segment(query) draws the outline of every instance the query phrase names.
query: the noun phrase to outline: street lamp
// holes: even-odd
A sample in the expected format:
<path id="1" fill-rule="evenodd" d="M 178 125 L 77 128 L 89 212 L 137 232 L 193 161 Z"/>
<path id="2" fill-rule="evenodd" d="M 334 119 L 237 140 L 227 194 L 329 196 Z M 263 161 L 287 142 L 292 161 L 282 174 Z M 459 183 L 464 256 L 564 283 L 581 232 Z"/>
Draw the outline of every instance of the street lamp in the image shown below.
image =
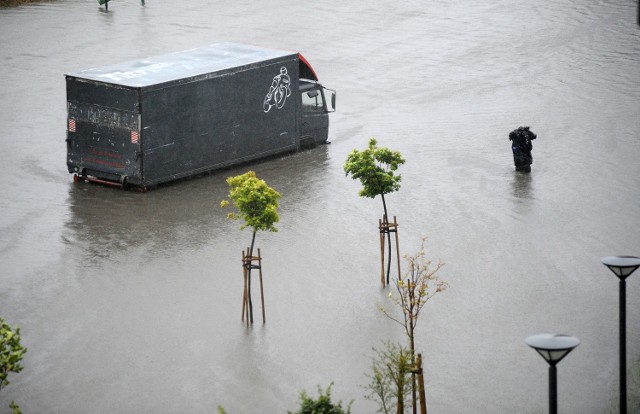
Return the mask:
<path id="1" fill-rule="evenodd" d="M 627 413 L 626 382 L 626 284 L 625 280 L 630 275 L 640 266 L 640 258 L 633 256 L 609 256 L 601 259 L 602 263 L 606 265 L 620 280 L 619 285 L 619 324 L 620 376 L 620 413 Z"/>
<path id="2" fill-rule="evenodd" d="M 527 345 L 535 349 L 549 364 L 549 410 L 550 414 L 557 414 L 557 378 L 556 365 L 571 351 L 580 344 L 579 339 L 568 335 L 558 334 L 538 334 L 527 337 L 525 341 Z"/>

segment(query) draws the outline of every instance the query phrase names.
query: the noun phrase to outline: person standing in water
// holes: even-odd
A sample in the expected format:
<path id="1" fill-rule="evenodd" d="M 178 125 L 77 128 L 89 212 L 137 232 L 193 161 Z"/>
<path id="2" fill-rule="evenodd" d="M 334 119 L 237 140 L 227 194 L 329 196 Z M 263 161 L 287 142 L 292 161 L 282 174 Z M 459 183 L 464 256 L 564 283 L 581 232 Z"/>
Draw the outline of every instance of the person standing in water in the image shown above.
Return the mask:
<path id="1" fill-rule="evenodd" d="M 531 152 L 532 150 L 532 145 L 531 141 L 537 138 L 537 135 L 531 131 L 529 126 L 520 127 L 510 132 L 509 136 L 509 140 L 512 141 L 512 149 L 516 171 L 527 172 L 531 172 L 532 156 Z"/>

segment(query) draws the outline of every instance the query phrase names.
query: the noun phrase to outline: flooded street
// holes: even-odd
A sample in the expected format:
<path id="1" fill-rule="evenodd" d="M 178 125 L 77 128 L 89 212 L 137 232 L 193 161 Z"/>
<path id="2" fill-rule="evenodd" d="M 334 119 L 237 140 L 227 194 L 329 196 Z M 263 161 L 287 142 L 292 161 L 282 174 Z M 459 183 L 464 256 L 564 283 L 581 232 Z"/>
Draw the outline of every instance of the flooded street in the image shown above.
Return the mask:
<path id="1" fill-rule="evenodd" d="M 428 258 L 447 263 L 438 274 L 451 286 L 427 304 L 417 329 L 416 348 L 423 353 L 429 413 L 546 413 L 548 408 L 548 364 L 523 342 L 527 336 L 546 332 L 571 334 L 582 344 L 558 365 L 558 411 L 565 413 L 615 413 L 618 406 L 618 280 L 599 260 L 606 255 L 640 255 L 640 33 L 635 0 L 466 2 L 450 0 L 354 3 L 332 0 L 320 2 L 227 2 L 111 1 L 108 13 L 94 1 L 65 0 L 0 10 L 0 142 L 0 317 L 21 328 L 25 367 L 0 394 L 0 413 L 14 400 L 27 413 L 214 413 L 220 404 L 230 413 L 281 413 L 296 409 L 301 389 L 315 396 L 317 387 L 333 383 L 333 399 L 353 402 L 352 413 L 374 413 L 378 406 L 364 398 L 373 351 L 385 340 L 404 341 L 402 328 L 383 316 L 377 306 L 390 303 L 379 281 L 378 219 L 382 216 L 382 201 L 358 198 L 359 183 L 345 176 L 342 167 L 351 149 L 364 149 L 370 137 L 404 155 L 401 190 L 386 197 L 391 215 L 398 216 L 401 253 L 414 253 L 425 235 Z M 66 167 L 66 73 L 227 41 L 302 52 L 325 86 L 337 90 L 337 112 L 330 117 L 329 145 L 138 193 L 74 182 Z M 267 324 L 248 329 L 240 322 L 242 299 L 241 251 L 251 242 L 251 233 L 228 219 L 218 203 L 229 193 L 225 178 L 251 169 L 282 194 L 278 233 L 259 233 L 255 244 L 262 250 Z M 627 349 L 629 409 L 640 409 L 640 273 L 627 279 Z M 536 133 L 531 174 L 515 173 L 508 133 L 525 124 Z M 259 307 L 259 292 L 254 290 L 254 313 Z"/>

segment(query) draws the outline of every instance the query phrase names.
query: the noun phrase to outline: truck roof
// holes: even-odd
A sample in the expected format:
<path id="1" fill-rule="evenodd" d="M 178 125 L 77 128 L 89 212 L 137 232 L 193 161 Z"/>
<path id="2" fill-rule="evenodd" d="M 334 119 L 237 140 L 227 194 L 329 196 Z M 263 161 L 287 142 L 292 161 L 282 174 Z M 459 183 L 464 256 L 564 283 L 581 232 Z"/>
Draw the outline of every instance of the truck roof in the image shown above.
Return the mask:
<path id="1" fill-rule="evenodd" d="M 130 87 L 144 87 L 219 71 L 283 57 L 297 55 L 297 52 L 293 52 L 234 43 L 217 43 L 208 46 L 116 64 L 65 74 L 69 76 Z"/>

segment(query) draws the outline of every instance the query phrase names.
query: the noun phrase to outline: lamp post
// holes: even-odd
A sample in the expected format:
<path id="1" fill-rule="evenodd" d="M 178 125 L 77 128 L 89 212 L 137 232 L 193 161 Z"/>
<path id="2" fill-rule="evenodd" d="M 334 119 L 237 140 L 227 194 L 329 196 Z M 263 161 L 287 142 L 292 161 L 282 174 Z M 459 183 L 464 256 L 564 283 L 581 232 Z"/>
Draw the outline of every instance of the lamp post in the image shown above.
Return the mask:
<path id="1" fill-rule="evenodd" d="M 620 380 L 620 413 L 627 413 L 626 382 L 626 284 L 625 280 L 630 275 L 640 266 L 640 258 L 633 256 L 609 256 L 601 259 L 602 263 L 606 265 L 619 279 L 619 324 Z"/>
<path id="2" fill-rule="evenodd" d="M 556 365 L 571 351 L 580 344 L 579 339 L 568 335 L 558 334 L 539 334 L 526 337 L 525 343 L 537 351 L 549 364 L 549 414 L 557 414 L 557 378 Z"/>

